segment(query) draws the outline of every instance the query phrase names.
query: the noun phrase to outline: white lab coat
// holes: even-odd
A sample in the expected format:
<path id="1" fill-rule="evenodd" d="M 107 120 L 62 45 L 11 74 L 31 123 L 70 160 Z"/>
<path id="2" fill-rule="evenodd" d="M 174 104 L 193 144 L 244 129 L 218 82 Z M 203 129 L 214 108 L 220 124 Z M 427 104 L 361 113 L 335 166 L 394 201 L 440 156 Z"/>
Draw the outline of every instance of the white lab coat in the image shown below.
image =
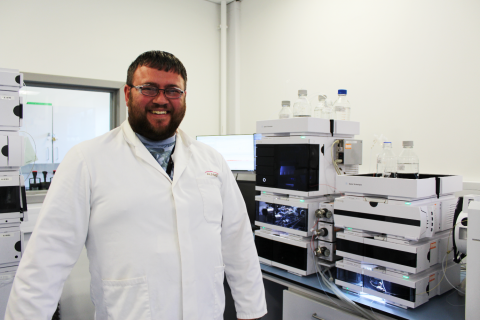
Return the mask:
<path id="1" fill-rule="evenodd" d="M 6 319 L 17 320 L 51 319 L 61 294 L 64 283 L 85 245 L 90 263 L 91 283 L 91 297 L 95 306 L 96 320 L 140 320 L 161 319 L 210 320 L 223 319 L 225 301 L 223 284 L 225 271 L 235 302 L 237 317 L 249 319 L 263 316 L 267 311 L 260 267 L 244 202 L 231 172 L 221 155 L 209 147 L 190 138 L 179 129 L 174 154 L 174 177 L 173 182 L 136 136 L 126 120 L 121 126 L 100 137 L 74 146 L 61 163 L 50 187 L 28 246 L 19 266 L 7 307 Z"/>

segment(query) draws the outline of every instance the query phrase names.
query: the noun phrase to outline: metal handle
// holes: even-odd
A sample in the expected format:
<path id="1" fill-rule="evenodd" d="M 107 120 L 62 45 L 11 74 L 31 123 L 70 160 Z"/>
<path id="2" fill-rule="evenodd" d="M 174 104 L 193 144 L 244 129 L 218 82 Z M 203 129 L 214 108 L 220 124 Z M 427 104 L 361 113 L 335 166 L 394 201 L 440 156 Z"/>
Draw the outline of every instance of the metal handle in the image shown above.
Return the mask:
<path id="1" fill-rule="evenodd" d="M 325 319 L 318 317 L 316 313 L 312 314 L 312 317 L 319 320 L 325 320 Z"/>
<path id="2" fill-rule="evenodd" d="M 58 147 L 56 147 L 55 154 L 55 160 L 58 160 Z"/>
<path id="3" fill-rule="evenodd" d="M 47 146 L 46 151 L 46 160 L 49 160 L 49 149 Z"/>

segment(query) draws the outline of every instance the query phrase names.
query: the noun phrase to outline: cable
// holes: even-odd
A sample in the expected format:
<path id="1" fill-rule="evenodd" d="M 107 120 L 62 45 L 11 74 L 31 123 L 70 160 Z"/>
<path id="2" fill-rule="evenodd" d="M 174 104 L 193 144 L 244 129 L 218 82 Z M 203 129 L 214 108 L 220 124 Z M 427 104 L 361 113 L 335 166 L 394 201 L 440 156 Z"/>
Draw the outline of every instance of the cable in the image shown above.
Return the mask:
<path id="1" fill-rule="evenodd" d="M 317 279 L 319 282 L 321 288 L 324 292 L 331 302 L 341 309 L 342 309 L 342 307 L 332 300 L 326 291 L 323 287 L 322 282 L 319 277 L 318 272 L 317 260 L 315 255 L 315 251 L 313 249 L 313 240 L 314 236 L 313 234 L 311 241 L 312 255 L 313 259 L 312 259 L 316 273 Z"/>
<path id="2" fill-rule="evenodd" d="M 452 251 L 454 249 L 450 249 L 449 246 L 449 241 L 451 237 L 453 229 L 454 229 L 457 224 L 461 222 L 458 222 L 450 231 L 450 233 L 447 242 L 447 250 L 443 260 L 442 261 L 442 270 L 443 268 L 443 262 L 445 261 L 445 270 L 447 269 L 448 261 L 446 258 Z M 443 280 L 446 276 L 445 272 L 444 270 L 442 279 L 439 281 L 435 287 L 429 290 L 422 293 L 417 294 L 415 295 L 419 295 L 431 292 L 432 291 L 440 285 Z M 452 284 L 452 287 L 456 289 L 458 292 L 458 288 L 457 290 Z M 449 284 L 451 285 L 450 281 Z"/>
<path id="3" fill-rule="evenodd" d="M 460 290 L 457 288 L 451 283 L 446 275 L 446 266 L 444 269 L 443 265 L 443 261 L 442 264 L 442 268 L 444 276 L 444 277 L 447 281 L 454 289 L 463 294 L 465 294 L 465 292 Z M 448 254 L 448 253 L 445 256 L 445 258 Z"/>
<path id="4" fill-rule="evenodd" d="M 359 306 L 349 298 L 334 284 L 328 280 L 323 272 L 320 272 L 322 279 L 326 285 L 331 291 L 337 295 L 337 297 L 351 307 L 351 309 L 350 310 L 370 320 L 377 320 L 377 318 L 372 314 L 371 314 L 363 309 L 363 308 Z"/>
<path id="5" fill-rule="evenodd" d="M 318 281 L 322 289 L 333 304 L 334 304 L 341 309 L 349 311 L 360 315 L 370 320 L 377 320 L 377 318 L 369 313 L 359 306 L 349 298 L 334 284 L 328 280 L 322 271 L 318 269 L 318 257 L 316 257 L 313 249 L 312 251 L 313 261 Z M 325 286 L 341 300 L 348 305 L 346 306 L 340 306 L 330 298 L 326 291 L 323 287 L 322 282 L 326 285 Z M 311 248 L 313 242 L 314 234 L 311 239 Z M 321 281 L 319 277 L 319 273 L 323 280 Z M 372 312 L 373 314 L 373 310 L 370 306 Z M 325 270 L 329 272 L 329 269 Z M 333 278 L 330 273 L 330 277 Z"/>
<path id="6" fill-rule="evenodd" d="M 333 152 L 334 146 L 340 142 L 339 140 L 335 140 L 332 145 L 331 150 L 331 155 L 332 163 L 334 167 L 337 174 L 340 175 L 342 174 L 337 164 L 342 162 L 343 161 L 339 159 L 335 160 L 334 161 Z"/>

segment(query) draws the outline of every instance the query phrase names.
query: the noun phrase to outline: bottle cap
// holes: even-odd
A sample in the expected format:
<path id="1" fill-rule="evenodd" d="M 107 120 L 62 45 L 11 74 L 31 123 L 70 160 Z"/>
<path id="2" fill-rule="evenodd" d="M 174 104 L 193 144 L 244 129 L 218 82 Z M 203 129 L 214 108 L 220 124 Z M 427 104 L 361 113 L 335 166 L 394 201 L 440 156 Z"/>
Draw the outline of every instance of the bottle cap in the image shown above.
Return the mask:
<path id="1" fill-rule="evenodd" d="M 403 141 L 403 147 L 413 147 L 413 141 Z"/>
<path id="2" fill-rule="evenodd" d="M 286 106 L 284 105 L 290 106 L 290 101 L 282 101 L 282 106 Z"/>
<path id="3" fill-rule="evenodd" d="M 339 96 L 341 94 L 346 95 L 347 94 L 347 90 L 345 89 L 339 89 L 338 92 Z"/>
<path id="4" fill-rule="evenodd" d="M 299 96 L 302 95 L 306 96 L 307 94 L 307 90 L 298 90 L 298 94 Z"/>
<path id="5" fill-rule="evenodd" d="M 320 101 L 326 100 L 327 96 L 326 94 L 319 94 L 318 99 Z"/>

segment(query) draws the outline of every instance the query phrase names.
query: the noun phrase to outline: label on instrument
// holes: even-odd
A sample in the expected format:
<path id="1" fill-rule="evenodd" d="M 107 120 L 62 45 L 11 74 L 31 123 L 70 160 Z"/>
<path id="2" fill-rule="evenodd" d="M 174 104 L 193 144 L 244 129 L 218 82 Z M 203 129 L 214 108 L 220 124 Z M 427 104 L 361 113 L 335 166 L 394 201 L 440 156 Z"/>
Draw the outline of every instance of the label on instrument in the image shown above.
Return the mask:
<path id="1" fill-rule="evenodd" d="M 436 242 L 433 242 L 430 244 L 430 248 L 431 250 L 436 248 Z"/>
<path id="2" fill-rule="evenodd" d="M 15 97 L 13 96 L 0 95 L 0 99 L 5 100 L 14 100 Z"/>
<path id="3" fill-rule="evenodd" d="M 429 276 L 429 282 L 435 281 L 435 274 L 433 274 Z"/>
<path id="4" fill-rule="evenodd" d="M 10 177 L 2 177 L 1 179 L 0 177 L 0 181 L 10 181 L 13 179 Z"/>
<path id="5" fill-rule="evenodd" d="M 345 147 L 345 149 L 352 149 L 352 145 L 350 144 L 346 144 Z"/>

